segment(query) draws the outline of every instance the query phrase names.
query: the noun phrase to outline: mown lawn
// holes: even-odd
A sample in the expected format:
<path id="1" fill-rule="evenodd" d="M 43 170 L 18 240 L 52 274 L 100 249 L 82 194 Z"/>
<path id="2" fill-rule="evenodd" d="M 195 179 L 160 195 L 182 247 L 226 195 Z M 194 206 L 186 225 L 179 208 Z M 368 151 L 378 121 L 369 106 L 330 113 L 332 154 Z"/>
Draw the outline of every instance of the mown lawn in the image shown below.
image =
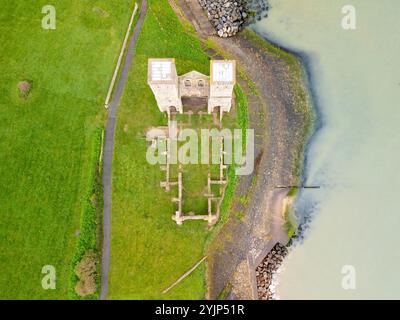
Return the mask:
<path id="1" fill-rule="evenodd" d="M 76 231 L 79 227 L 79 220 L 86 192 L 94 132 L 104 125 L 105 112 L 102 107 L 133 5 L 132 0 L 85 1 L 75 0 L 50 2 L 56 7 L 57 30 L 43 30 L 41 26 L 42 8 L 49 1 L 20 1 L 2 0 L 0 13 L 0 221 L 0 299 L 34 298 L 39 299 L 55 299 L 68 298 L 68 288 L 70 280 L 71 262 L 77 242 Z M 57 281 L 55 290 L 44 290 L 41 285 L 43 265 L 53 265 L 56 269 Z M 30 80 L 33 86 L 30 94 L 26 100 L 19 98 L 17 86 L 20 80 Z"/>
<path id="2" fill-rule="evenodd" d="M 192 33 L 185 30 L 166 0 L 148 0 L 148 12 L 137 44 L 136 53 L 118 114 L 113 167 L 113 176 L 110 285 L 108 299 L 202 299 L 205 293 L 204 264 L 178 285 L 163 296 L 162 291 L 189 269 L 203 256 L 205 243 L 210 232 L 205 221 L 188 221 L 179 227 L 171 218 L 176 206 L 170 200 L 175 191 L 169 194 L 159 185 L 165 174 L 158 165 L 152 166 L 146 160 L 146 150 L 148 144 L 144 138 L 148 128 L 167 124 L 166 116 L 159 111 L 152 93 L 147 83 L 147 60 L 151 57 L 172 57 L 176 59 L 178 74 L 196 70 L 205 74 L 209 74 L 209 59 L 202 50 L 199 41 Z M 193 171 L 184 182 L 193 186 L 186 189 L 187 193 L 198 191 L 199 172 Z M 204 203 L 195 203 L 196 208 L 203 209 Z M 207 176 L 204 176 L 203 184 L 207 182 Z"/>

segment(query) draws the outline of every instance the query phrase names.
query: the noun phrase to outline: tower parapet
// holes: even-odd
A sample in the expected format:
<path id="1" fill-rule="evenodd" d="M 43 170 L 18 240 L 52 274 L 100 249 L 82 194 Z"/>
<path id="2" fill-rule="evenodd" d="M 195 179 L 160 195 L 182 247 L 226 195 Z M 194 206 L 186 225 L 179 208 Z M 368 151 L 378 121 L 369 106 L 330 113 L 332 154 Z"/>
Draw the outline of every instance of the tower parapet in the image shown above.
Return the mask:
<path id="1" fill-rule="evenodd" d="M 178 112 L 182 113 L 183 111 L 181 99 L 179 91 L 179 86 L 177 73 L 175 63 L 175 59 L 172 58 L 168 59 L 149 59 L 148 64 L 148 83 L 153 92 L 159 108 L 161 112 L 165 112 L 169 110 L 169 108 L 174 107 Z"/>
<path id="2" fill-rule="evenodd" d="M 220 106 L 221 112 L 229 112 L 231 108 L 232 104 L 233 89 L 236 81 L 236 62 L 233 60 L 212 60 L 210 66 L 210 91 L 208 103 L 208 112 L 212 113 L 215 108 Z"/>

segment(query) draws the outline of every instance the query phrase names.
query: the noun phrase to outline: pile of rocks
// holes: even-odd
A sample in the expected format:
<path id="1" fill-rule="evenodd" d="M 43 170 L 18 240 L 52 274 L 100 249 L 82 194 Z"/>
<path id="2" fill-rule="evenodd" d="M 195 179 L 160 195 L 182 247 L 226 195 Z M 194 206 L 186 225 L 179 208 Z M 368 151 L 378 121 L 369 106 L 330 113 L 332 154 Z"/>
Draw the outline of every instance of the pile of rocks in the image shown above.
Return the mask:
<path id="1" fill-rule="evenodd" d="M 217 31 L 218 36 L 223 37 L 227 37 L 235 35 L 243 26 L 254 21 L 256 19 L 260 19 L 262 14 L 269 8 L 266 0 L 199 0 L 200 4 L 206 12 L 209 20 Z"/>
<path id="2" fill-rule="evenodd" d="M 261 300 L 269 300 L 274 298 L 274 293 L 271 287 L 273 276 L 280 266 L 282 262 L 288 251 L 286 247 L 278 243 L 277 243 L 267 255 L 264 259 L 256 269 L 257 288 L 258 294 L 258 298 Z"/>

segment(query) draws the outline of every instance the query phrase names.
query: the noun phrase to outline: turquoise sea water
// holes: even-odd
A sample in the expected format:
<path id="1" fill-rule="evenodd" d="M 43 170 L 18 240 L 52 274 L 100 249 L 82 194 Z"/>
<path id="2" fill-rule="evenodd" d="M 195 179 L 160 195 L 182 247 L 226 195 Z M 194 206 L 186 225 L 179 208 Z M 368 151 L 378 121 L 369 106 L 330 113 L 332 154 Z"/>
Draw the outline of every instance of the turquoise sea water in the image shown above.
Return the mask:
<path id="1" fill-rule="evenodd" d="M 321 189 L 311 189 L 300 193 L 296 205 L 296 215 L 301 219 L 312 217 L 302 240 L 293 247 L 278 276 L 277 294 L 281 299 L 310 298 L 358 299 L 369 298 L 400 298 L 400 70 L 400 0 L 354 0 L 350 1 L 330 0 L 270 0 L 271 7 L 268 17 L 255 25 L 256 31 L 282 46 L 306 55 L 322 127 L 312 139 L 308 150 L 305 171 L 305 183 L 313 185 L 321 185 Z M 344 30 L 340 22 L 345 15 L 341 10 L 344 5 L 352 5 L 356 11 L 356 30 Z"/>

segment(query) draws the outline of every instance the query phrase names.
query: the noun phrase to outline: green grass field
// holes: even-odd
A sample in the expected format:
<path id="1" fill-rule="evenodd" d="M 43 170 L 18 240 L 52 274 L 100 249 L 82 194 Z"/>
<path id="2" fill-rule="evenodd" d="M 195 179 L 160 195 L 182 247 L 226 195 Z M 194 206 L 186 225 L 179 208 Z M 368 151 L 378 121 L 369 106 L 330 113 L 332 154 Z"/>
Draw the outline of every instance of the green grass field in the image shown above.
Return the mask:
<path id="1" fill-rule="evenodd" d="M 209 74 L 209 59 L 202 50 L 198 39 L 188 29 L 183 27 L 166 0 L 148 0 L 149 8 L 137 45 L 135 57 L 118 114 L 113 170 L 113 193 L 110 285 L 108 299 L 202 299 L 205 293 L 204 264 L 165 295 L 161 292 L 189 269 L 203 256 L 205 244 L 210 232 L 205 221 L 188 221 L 179 227 L 171 218 L 176 206 L 171 201 L 171 195 L 161 188 L 159 183 L 164 177 L 165 173 L 161 171 L 159 165 L 151 166 L 146 160 L 146 150 L 148 144 L 144 138 L 148 128 L 167 124 L 167 117 L 159 111 L 152 93 L 147 83 L 147 59 L 151 57 L 175 57 L 179 75 L 194 70 Z M 200 167 L 190 173 L 185 185 L 192 184 L 185 191 L 189 194 L 198 192 L 207 180 L 207 172 Z M 206 206 L 202 202 L 194 203 L 188 202 L 188 208 L 194 206 L 200 210 Z M 225 123 L 230 127 L 238 126 L 237 121 L 233 119 Z M 226 118 L 235 117 L 237 111 L 233 110 L 232 115 Z M 204 181 L 199 180 L 205 172 Z"/>
<path id="2" fill-rule="evenodd" d="M 68 288 L 70 284 L 71 263 L 77 243 L 76 231 L 79 227 L 80 217 L 88 190 L 88 185 L 95 132 L 104 125 L 105 112 L 102 106 L 115 65 L 133 6 L 133 1 L 128 0 L 98 1 L 51 1 L 57 11 L 57 30 L 43 30 L 41 26 L 42 8 L 49 1 L 14 1 L 6 0 L 1 2 L 0 21 L 0 220 L 0 299 L 34 298 L 39 299 L 55 299 L 68 298 Z M 53 265 L 56 269 L 57 285 L 55 290 L 43 290 L 41 284 L 43 265 Z M 32 81 L 32 90 L 26 100 L 19 98 L 17 86 L 20 80 Z"/>

